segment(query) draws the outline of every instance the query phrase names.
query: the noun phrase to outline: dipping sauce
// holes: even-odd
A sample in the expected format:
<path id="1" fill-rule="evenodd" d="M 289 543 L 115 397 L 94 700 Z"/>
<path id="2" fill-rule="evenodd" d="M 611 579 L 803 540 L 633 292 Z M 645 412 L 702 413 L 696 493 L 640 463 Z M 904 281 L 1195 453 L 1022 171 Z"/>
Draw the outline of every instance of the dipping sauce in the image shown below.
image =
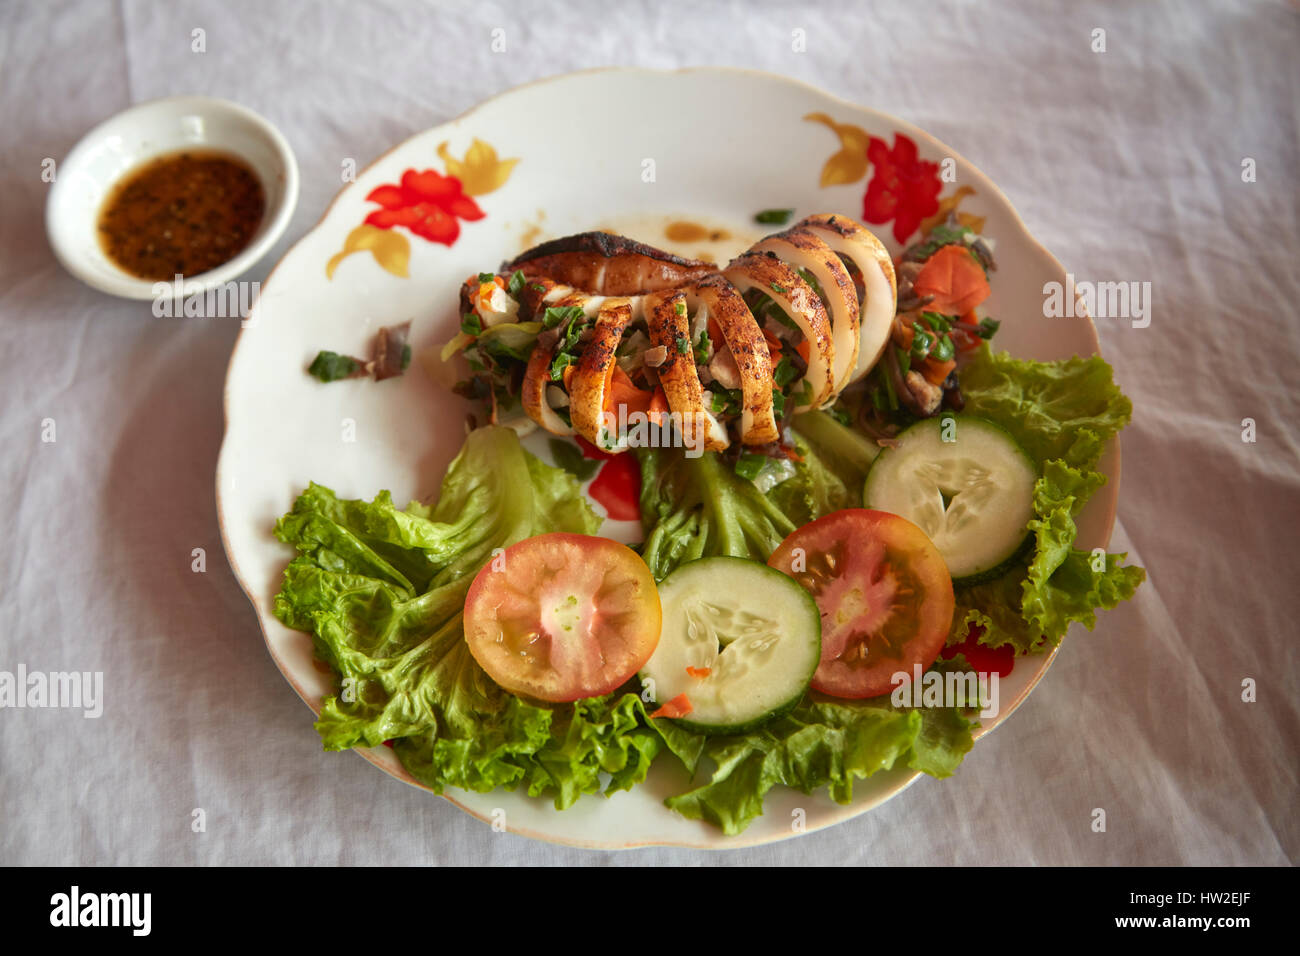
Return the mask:
<path id="1" fill-rule="evenodd" d="M 240 158 L 213 151 L 187 150 L 158 157 L 127 173 L 108 195 L 99 213 L 98 231 L 103 251 L 117 266 L 138 279 L 170 282 L 177 273 L 187 278 L 210 270 L 231 260 L 247 246 L 260 226 L 265 209 L 265 195 L 261 182 L 251 168 Z"/>

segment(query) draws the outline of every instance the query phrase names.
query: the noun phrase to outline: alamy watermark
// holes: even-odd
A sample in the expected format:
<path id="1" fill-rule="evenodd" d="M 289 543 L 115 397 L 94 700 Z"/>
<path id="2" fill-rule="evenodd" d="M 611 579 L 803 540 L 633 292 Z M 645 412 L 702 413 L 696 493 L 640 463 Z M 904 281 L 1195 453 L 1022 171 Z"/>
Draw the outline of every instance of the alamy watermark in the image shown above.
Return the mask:
<path id="1" fill-rule="evenodd" d="M 15 672 L 0 669 L 0 708 L 51 708 L 82 709 L 84 718 L 99 718 L 103 712 L 103 672 L 29 671 L 24 663 L 19 663 Z"/>
<path id="2" fill-rule="evenodd" d="M 1048 318 L 1090 316 L 1095 319 L 1130 319 L 1133 328 L 1145 328 L 1150 325 L 1151 281 L 1077 281 L 1072 274 L 1067 273 L 1066 282 L 1048 281 L 1043 287 L 1044 300 L 1043 315 Z"/>
<path id="3" fill-rule="evenodd" d="M 260 295 L 260 282 L 231 280 L 201 291 L 193 283 L 187 288 L 182 274 L 176 274 L 172 282 L 156 281 L 150 289 L 153 295 L 152 314 L 158 318 L 240 318 L 242 327 L 247 328 L 257 323 L 249 318 Z"/>
<path id="4" fill-rule="evenodd" d="M 607 451 L 621 451 L 637 447 L 658 448 L 685 448 L 685 458 L 700 458 L 706 448 L 709 431 L 713 422 L 706 413 L 657 412 L 653 414 L 630 409 L 624 404 L 619 404 L 617 413 L 609 411 L 603 413 L 601 419 L 600 447 Z"/>
<path id="5" fill-rule="evenodd" d="M 891 675 L 891 683 L 894 687 L 890 700 L 895 707 L 980 707 L 980 717 L 991 718 L 998 714 L 1000 675 L 996 672 L 954 671 L 927 671 L 923 675 L 919 663 L 914 665 L 912 674 L 900 671 Z"/>

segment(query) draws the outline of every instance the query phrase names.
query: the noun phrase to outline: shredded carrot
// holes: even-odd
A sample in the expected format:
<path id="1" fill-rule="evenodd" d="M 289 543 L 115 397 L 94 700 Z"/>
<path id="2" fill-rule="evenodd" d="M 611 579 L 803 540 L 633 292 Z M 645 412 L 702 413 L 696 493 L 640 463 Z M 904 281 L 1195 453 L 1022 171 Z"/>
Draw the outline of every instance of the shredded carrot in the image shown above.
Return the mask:
<path id="1" fill-rule="evenodd" d="M 656 386 L 648 409 L 649 420 L 657 426 L 662 424 L 664 417 L 669 413 L 669 408 L 665 393 L 662 386 Z"/>
<path id="2" fill-rule="evenodd" d="M 685 716 L 693 712 L 693 706 L 684 692 L 669 701 L 647 716 L 654 718 L 677 718 Z"/>
<path id="3" fill-rule="evenodd" d="M 983 269 L 969 249 L 962 243 L 942 247 L 929 258 L 913 283 L 913 288 L 918 296 L 932 295 L 932 299 L 926 309 L 948 315 L 958 315 L 971 311 L 988 297 L 991 291 Z"/>
<path id="4" fill-rule="evenodd" d="M 698 667 L 688 666 L 686 669 L 687 674 L 696 678 L 703 678 L 708 677 L 711 673 L 711 668 L 707 667 Z"/>
<path id="5" fill-rule="evenodd" d="M 763 333 L 768 349 L 770 358 L 773 364 L 779 361 L 782 354 L 782 348 L 780 340 L 769 330 L 764 328 Z"/>
<path id="6" fill-rule="evenodd" d="M 648 413 L 653 409 L 654 395 L 650 391 L 637 388 L 628 376 L 617 364 L 612 364 L 605 392 L 605 411 L 615 410 L 620 406 L 626 406 L 629 415 L 633 412 Z"/>
<path id="7" fill-rule="evenodd" d="M 943 384 L 950 372 L 954 369 L 956 364 L 954 360 L 939 362 L 928 357 L 922 364 L 920 370 L 924 378 L 932 384 L 938 386 Z"/>

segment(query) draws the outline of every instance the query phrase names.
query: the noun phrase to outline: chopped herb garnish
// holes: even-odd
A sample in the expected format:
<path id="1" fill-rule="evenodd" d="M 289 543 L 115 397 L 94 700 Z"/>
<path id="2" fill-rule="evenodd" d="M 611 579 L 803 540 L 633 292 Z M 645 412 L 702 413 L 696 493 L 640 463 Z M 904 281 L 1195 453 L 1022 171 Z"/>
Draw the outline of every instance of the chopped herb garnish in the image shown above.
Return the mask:
<path id="1" fill-rule="evenodd" d="M 697 338 L 694 348 L 694 355 L 697 365 L 703 365 L 708 361 L 712 348 L 712 342 L 707 330 L 701 330 Z"/>
<path id="2" fill-rule="evenodd" d="M 684 356 L 690 354 L 691 350 L 690 342 L 688 338 L 680 335 L 676 337 L 675 342 L 677 353 Z"/>
<path id="3" fill-rule="evenodd" d="M 788 222 L 793 215 L 795 210 L 792 208 L 787 209 L 769 209 L 761 211 L 754 216 L 755 222 L 762 224 L 773 224 L 782 225 Z"/>
<path id="4" fill-rule="evenodd" d="M 412 357 L 412 350 L 410 344 L 404 344 L 401 351 L 400 368 L 403 372 L 409 367 Z"/>
<path id="5" fill-rule="evenodd" d="M 478 278 L 480 284 L 495 283 L 496 276 L 492 273 L 479 273 Z"/>
<path id="6" fill-rule="evenodd" d="M 937 332 L 948 332 L 951 328 L 951 322 L 947 317 L 939 313 L 926 311 L 921 313 L 921 317 L 931 329 Z"/>
<path id="7" fill-rule="evenodd" d="M 481 334 L 483 330 L 481 317 L 474 313 L 462 315 L 461 328 L 462 332 L 474 336 Z"/>
<path id="8" fill-rule="evenodd" d="M 770 286 L 771 289 L 779 294 L 787 294 L 789 290 L 783 286 L 779 284 L 775 283 L 771 283 Z"/>
<path id="9" fill-rule="evenodd" d="M 737 476 L 753 481 L 762 469 L 767 460 L 766 456 L 755 453 L 745 453 L 736 461 L 735 472 Z"/>
<path id="10" fill-rule="evenodd" d="M 540 293 L 544 293 L 546 289 L 545 285 L 538 283 L 534 283 L 531 287 L 534 291 Z"/>
<path id="11" fill-rule="evenodd" d="M 891 376 L 887 374 L 881 376 L 885 392 L 885 403 L 890 411 L 897 410 L 898 406 L 898 399 L 894 387 Z"/>
<path id="12" fill-rule="evenodd" d="M 986 317 L 980 320 L 978 327 L 978 334 L 981 338 L 986 340 L 991 339 L 998 330 L 1000 326 L 1000 321 L 989 317 Z"/>
<path id="13" fill-rule="evenodd" d="M 581 306 L 569 306 L 567 307 L 548 307 L 545 311 L 543 317 L 543 324 L 545 328 L 555 328 L 567 319 L 572 319 L 571 327 L 583 318 L 585 314 Z"/>
<path id="14" fill-rule="evenodd" d="M 581 481 L 589 480 L 601 466 L 599 461 L 587 459 L 576 445 L 558 438 L 551 438 L 548 443 L 556 465 L 574 475 Z"/>
<path id="15" fill-rule="evenodd" d="M 911 347 L 911 355 L 913 360 L 919 362 L 926 358 L 934 344 L 934 336 L 922 329 L 919 323 L 913 322 L 914 337 Z"/>
<path id="16" fill-rule="evenodd" d="M 361 368 L 361 364 L 349 357 L 327 350 L 322 350 L 313 361 L 309 367 L 308 372 L 322 382 L 327 383 L 347 378 L 351 376 Z"/>
<path id="17" fill-rule="evenodd" d="M 939 337 L 930 357 L 938 362 L 946 362 L 952 359 L 955 353 L 954 347 L 950 338 L 946 333 Z"/>
<path id="18" fill-rule="evenodd" d="M 562 381 L 564 369 L 574 361 L 572 356 L 561 351 L 554 359 L 551 365 L 550 372 L 550 379 L 553 381 Z"/>
<path id="19" fill-rule="evenodd" d="M 791 359 L 787 356 L 783 355 L 773 372 L 773 379 L 775 384 L 779 387 L 783 387 L 795 380 L 799 373 Z"/>
<path id="20" fill-rule="evenodd" d="M 740 411 L 743 396 L 740 389 L 728 389 L 722 388 L 714 383 L 712 394 L 711 411 L 715 414 L 733 414 Z"/>
<path id="21" fill-rule="evenodd" d="M 784 413 L 786 398 L 785 394 L 774 388 L 772 393 L 774 414 L 777 419 L 780 419 Z"/>
<path id="22" fill-rule="evenodd" d="M 684 302 L 678 302 L 675 306 L 675 312 L 679 315 L 685 315 L 687 312 L 687 308 Z"/>
<path id="23" fill-rule="evenodd" d="M 896 356 L 900 370 L 900 373 L 905 375 L 910 370 L 911 358 L 910 352 L 894 346 Z"/>
<path id="24" fill-rule="evenodd" d="M 525 284 L 525 279 L 521 270 L 517 270 L 511 277 L 507 286 L 507 292 L 511 297 L 518 298 Z"/>

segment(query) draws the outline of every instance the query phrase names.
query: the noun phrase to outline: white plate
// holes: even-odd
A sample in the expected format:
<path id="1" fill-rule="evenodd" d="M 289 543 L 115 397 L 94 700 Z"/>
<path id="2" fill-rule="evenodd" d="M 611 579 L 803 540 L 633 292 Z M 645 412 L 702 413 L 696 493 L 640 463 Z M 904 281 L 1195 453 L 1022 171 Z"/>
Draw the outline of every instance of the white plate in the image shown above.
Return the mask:
<path id="1" fill-rule="evenodd" d="M 302 371 L 320 349 L 365 355 L 378 327 L 413 319 L 413 347 L 418 357 L 457 331 L 457 293 L 466 276 L 491 268 L 541 239 L 605 227 L 687 254 L 707 252 L 722 262 L 774 227 L 755 226 L 751 217 L 762 208 L 794 207 L 799 215 L 829 211 L 862 219 L 864 191 L 875 172 L 858 159 L 869 134 L 895 147 L 895 133 L 913 140 L 921 157 L 955 173 L 940 197 L 961 193 L 959 213 L 984 218 L 983 233 L 995 239 L 998 265 L 985 311 L 1004 320 L 995 343 L 1016 356 L 1044 360 L 1098 353 L 1096 333 L 1089 319 L 1043 319 L 1043 283 L 1065 280 L 1065 269 L 1032 238 L 1004 195 L 963 157 L 912 125 L 779 76 L 736 70 L 696 69 L 683 71 L 601 70 L 550 78 L 500 95 L 450 123 L 415 136 L 383 155 L 341 192 L 318 225 L 294 246 L 274 270 L 232 353 L 225 393 L 227 430 L 217 471 L 218 511 L 231 566 L 256 609 L 271 655 L 288 681 L 315 712 L 334 684 L 327 670 L 313 661 L 309 636 L 283 627 L 270 612 L 290 551 L 273 538 L 270 529 L 312 479 L 347 497 L 365 497 L 389 488 L 398 502 L 435 495 L 447 464 L 461 446 L 468 405 L 437 386 L 416 361 L 404 377 L 379 383 L 357 380 L 321 385 Z M 737 838 L 669 811 L 660 801 L 685 783 L 674 760 L 658 759 L 646 784 L 612 798 L 586 797 L 567 812 L 519 793 L 447 791 L 447 798 L 485 822 L 501 809 L 510 831 L 565 844 L 612 848 L 659 844 L 709 848 L 749 846 L 793 836 L 792 810 L 804 808 L 807 833 L 850 818 L 896 795 L 919 775 L 899 769 L 858 782 L 850 806 L 778 788 L 766 798 L 765 813 Z M 452 245 L 427 241 L 403 227 L 358 229 L 379 204 L 366 199 L 377 186 L 398 183 L 406 169 L 459 173 L 485 215 L 462 223 Z M 1106 546 L 1115 515 L 1119 466 L 1117 442 L 1100 464 L 1110 480 L 1089 504 L 1080 521 L 1080 548 Z M 985 734 L 1019 705 L 1051 664 L 1050 654 L 1021 659 L 1001 684 L 1002 711 L 978 730 Z M 718 242 L 668 243 L 663 228 L 671 219 L 700 222 L 726 229 L 734 238 Z M 565 138 L 555 116 L 621 116 L 611 135 Z M 389 748 L 361 752 L 384 771 L 416 786 Z M 893 223 L 871 227 L 897 252 Z M 821 185 L 824 168 L 845 182 Z"/>

